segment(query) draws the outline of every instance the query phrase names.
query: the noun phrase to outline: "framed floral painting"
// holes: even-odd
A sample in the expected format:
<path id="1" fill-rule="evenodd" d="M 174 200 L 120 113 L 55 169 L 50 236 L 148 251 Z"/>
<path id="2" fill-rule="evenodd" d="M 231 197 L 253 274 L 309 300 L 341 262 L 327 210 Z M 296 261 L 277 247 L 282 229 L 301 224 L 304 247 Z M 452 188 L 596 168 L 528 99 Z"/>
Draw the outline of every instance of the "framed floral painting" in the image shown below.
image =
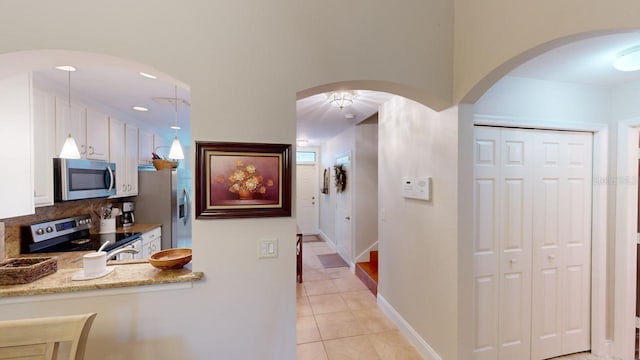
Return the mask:
<path id="1" fill-rule="evenodd" d="M 291 216 L 291 145 L 283 144 L 239 143 L 217 142 L 196 142 L 196 218 L 204 219 L 210 218 L 261 217 L 280 216 Z"/>

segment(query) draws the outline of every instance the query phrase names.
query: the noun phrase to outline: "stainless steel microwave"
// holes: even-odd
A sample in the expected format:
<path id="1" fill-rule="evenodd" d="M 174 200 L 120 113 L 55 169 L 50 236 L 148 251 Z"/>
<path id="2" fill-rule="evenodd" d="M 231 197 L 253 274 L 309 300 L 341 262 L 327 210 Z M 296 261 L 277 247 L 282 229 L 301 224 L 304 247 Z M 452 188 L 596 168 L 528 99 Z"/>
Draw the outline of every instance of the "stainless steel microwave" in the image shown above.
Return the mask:
<path id="1" fill-rule="evenodd" d="M 105 161 L 77 159 L 69 159 L 53 158 L 55 202 L 93 198 L 108 197 L 116 194 L 115 174 L 116 170 L 115 163 L 110 163 Z"/>

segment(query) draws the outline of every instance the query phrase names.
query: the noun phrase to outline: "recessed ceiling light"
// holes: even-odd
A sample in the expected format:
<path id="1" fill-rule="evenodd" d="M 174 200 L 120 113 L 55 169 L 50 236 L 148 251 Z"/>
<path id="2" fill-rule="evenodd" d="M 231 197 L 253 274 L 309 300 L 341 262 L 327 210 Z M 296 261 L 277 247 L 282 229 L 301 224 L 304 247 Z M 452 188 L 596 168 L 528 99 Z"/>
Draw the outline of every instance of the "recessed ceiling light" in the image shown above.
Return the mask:
<path id="1" fill-rule="evenodd" d="M 76 68 L 70 65 L 63 65 L 61 66 L 56 66 L 55 68 L 59 70 L 70 72 L 72 72 L 76 71 Z"/>
<path id="2" fill-rule="evenodd" d="M 170 126 L 171 129 L 176 130 L 180 130 L 181 128 L 182 127 L 175 125 Z"/>
<path id="3" fill-rule="evenodd" d="M 143 72 L 139 72 L 140 75 L 146 78 L 153 79 L 157 79 L 157 77 L 153 75 Z"/>
<path id="4" fill-rule="evenodd" d="M 348 119 L 354 119 L 355 117 L 356 116 L 352 113 L 347 113 L 346 115 L 345 113 L 345 118 Z"/>
<path id="5" fill-rule="evenodd" d="M 624 50 L 617 55 L 616 59 L 613 64 L 614 68 L 620 71 L 633 71 L 640 70 L 640 46 L 637 46 Z"/>
<path id="6" fill-rule="evenodd" d="M 139 106 L 133 106 L 132 109 L 137 111 L 144 112 L 148 111 L 149 109 L 145 107 Z"/>
<path id="7" fill-rule="evenodd" d="M 301 139 L 297 140 L 297 145 L 301 147 L 304 147 L 308 145 L 308 140 L 304 139 Z"/>

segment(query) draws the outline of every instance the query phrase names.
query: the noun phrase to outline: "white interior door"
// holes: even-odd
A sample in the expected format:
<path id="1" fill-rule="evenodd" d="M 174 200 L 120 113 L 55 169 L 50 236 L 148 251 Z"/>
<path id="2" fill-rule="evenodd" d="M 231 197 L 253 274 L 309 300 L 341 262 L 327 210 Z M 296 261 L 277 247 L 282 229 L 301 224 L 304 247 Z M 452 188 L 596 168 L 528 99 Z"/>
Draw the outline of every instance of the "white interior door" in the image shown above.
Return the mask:
<path id="1" fill-rule="evenodd" d="M 527 138 L 527 134 L 514 130 L 504 130 L 497 128 L 476 128 L 475 151 L 475 210 L 474 269 L 474 349 L 475 359 L 524 359 L 529 358 L 531 322 L 530 314 L 531 294 L 532 182 L 531 177 L 533 155 L 532 144 Z"/>
<path id="2" fill-rule="evenodd" d="M 473 244 L 474 278 L 473 338 L 474 359 L 541 359 L 589 349 L 590 303 L 591 155 L 591 134 L 482 127 L 476 127 L 474 145 L 474 234 Z"/>
<path id="3" fill-rule="evenodd" d="M 353 178 L 347 181 L 347 185 L 344 191 L 336 193 L 335 232 L 337 252 L 345 259 L 351 261 L 352 257 L 352 190 Z M 349 162 L 342 162 L 347 174 L 347 179 L 349 179 L 351 168 Z"/>
<path id="4" fill-rule="evenodd" d="M 536 159 L 534 189 L 536 196 L 534 200 L 533 265 L 533 293 L 532 316 L 533 322 L 532 359 L 543 359 L 590 349 L 591 209 L 592 142 L 592 135 L 583 133 L 537 132 L 534 139 Z"/>
<path id="5" fill-rule="evenodd" d="M 319 186 L 318 182 L 317 165 L 296 165 L 296 179 L 297 183 L 296 188 L 296 216 L 297 224 L 303 234 L 318 234 L 318 207 L 317 194 Z"/>

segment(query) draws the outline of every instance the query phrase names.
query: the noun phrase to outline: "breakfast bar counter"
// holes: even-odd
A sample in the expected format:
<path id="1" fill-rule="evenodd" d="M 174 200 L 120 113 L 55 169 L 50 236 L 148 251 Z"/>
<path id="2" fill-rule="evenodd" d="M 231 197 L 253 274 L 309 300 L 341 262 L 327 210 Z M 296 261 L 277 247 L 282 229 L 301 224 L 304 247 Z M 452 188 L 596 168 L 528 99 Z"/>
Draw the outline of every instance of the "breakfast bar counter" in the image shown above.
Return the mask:
<path id="1" fill-rule="evenodd" d="M 0 285 L 0 298 L 16 296 L 69 293 L 81 291 L 151 285 L 191 282 L 201 280 L 204 276 L 203 272 L 191 271 L 191 262 L 181 269 L 171 270 L 161 270 L 152 266 L 147 259 L 133 260 L 114 260 L 106 262 L 108 267 L 115 267 L 112 272 L 100 278 L 89 280 L 72 280 L 73 276 L 82 272 L 82 261 L 73 261 L 81 258 L 86 252 L 70 252 L 68 253 L 40 254 L 31 254 L 41 256 L 55 256 L 58 261 L 58 269 L 55 273 L 43 277 L 30 283 L 13 285 Z"/>
<path id="2" fill-rule="evenodd" d="M 71 278 L 82 270 L 82 262 L 74 263 L 66 263 L 58 259 L 59 268 L 56 272 L 27 284 L 9 285 L 0 286 L 0 298 L 8 297 L 65 293 L 70 293 L 89 290 L 94 290 L 164 284 L 193 282 L 203 279 L 204 275 L 202 272 L 192 272 L 190 263 L 181 269 L 171 270 L 160 270 L 152 266 L 145 260 L 115 261 L 108 261 L 108 267 L 114 266 L 114 270 L 106 276 L 97 279 L 76 281 Z M 76 258 L 80 254 L 74 254 Z"/>

